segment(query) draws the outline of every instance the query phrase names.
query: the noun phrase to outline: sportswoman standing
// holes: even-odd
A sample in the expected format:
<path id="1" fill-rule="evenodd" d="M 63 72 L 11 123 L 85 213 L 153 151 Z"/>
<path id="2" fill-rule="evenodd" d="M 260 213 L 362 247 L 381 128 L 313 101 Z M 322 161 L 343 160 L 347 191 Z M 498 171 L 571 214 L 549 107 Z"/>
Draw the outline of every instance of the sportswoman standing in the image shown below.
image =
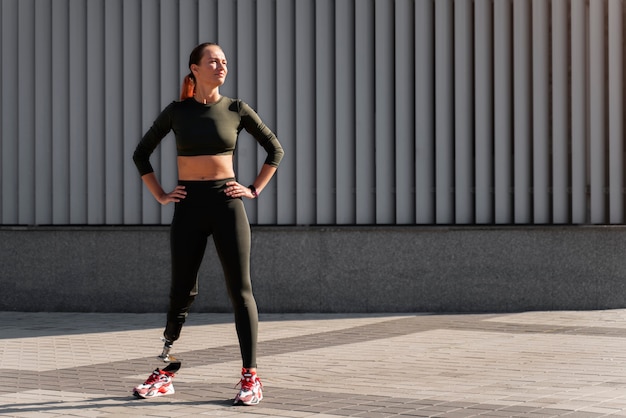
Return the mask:
<path id="1" fill-rule="evenodd" d="M 209 236 L 212 236 L 223 268 L 228 293 L 233 307 L 242 360 L 241 389 L 235 398 L 234 404 L 257 405 L 263 397 L 261 383 L 256 371 L 256 358 L 258 315 L 250 278 L 250 228 L 242 198 L 254 199 L 259 196 L 275 173 L 283 155 L 283 150 L 276 136 L 261 120 L 252 108 L 243 101 L 222 96 L 219 91 L 227 76 L 227 60 L 220 46 L 212 43 L 203 43 L 194 48 L 189 59 L 190 73 L 185 77 L 180 100 L 173 102 L 163 110 L 137 146 L 133 158 L 145 185 L 159 203 L 163 205 L 175 202 L 175 210 L 170 230 L 172 267 L 169 309 L 164 334 L 165 346 L 163 357 L 167 357 L 173 342 L 178 339 L 189 310 L 197 294 L 197 276 Z M 249 187 L 236 181 L 233 163 L 233 156 L 239 132 L 243 129 L 250 133 L 268 154 L 259 174 Z M 149 157 L 162 140 L 171 130 L 175 133 L 177 153 L 178 184 L 172 192 L 164 192 L 149 161 Z M 172 383 L 164 376 L 165 386 Z M 159 394 L 168 394 L 165 388 Z"/>

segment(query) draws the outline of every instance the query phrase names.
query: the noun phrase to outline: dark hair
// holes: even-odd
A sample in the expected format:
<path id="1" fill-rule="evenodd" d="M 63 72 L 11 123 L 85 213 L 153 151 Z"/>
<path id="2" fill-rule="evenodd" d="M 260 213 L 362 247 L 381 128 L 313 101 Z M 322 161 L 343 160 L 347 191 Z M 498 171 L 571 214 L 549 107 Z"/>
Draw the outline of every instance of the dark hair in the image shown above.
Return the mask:
<path id="1" fill-rule="evenodd" d="M 190 70 L 190 73 L 184 77 L 184 78 L 181 90 L 181 95 L 180 99 L 184 100 L 188 98 L 193 97 L 195 89 L 195 78 L 194 74 Z M 202 59 L 205 48 L 209 46 L 219 46 L 218 44 L 210 42 L 206 42 L 198 45 L 193 49 L 190 55 L 189 60 L 188 66 L 191 70 L 191 65 L 194 64 L 198 65 Z"/>

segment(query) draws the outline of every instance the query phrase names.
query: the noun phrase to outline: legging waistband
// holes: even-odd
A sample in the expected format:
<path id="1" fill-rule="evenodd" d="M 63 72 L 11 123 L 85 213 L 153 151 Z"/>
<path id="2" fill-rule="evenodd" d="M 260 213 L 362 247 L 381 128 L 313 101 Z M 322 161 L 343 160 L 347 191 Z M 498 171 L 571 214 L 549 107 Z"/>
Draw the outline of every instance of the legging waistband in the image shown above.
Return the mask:
<path id="1" fill-rule="evenodd" d="M 224 188 L 227 182 L 231 181 L 235 181 L 235 178 L 224 178 L 226 179 L 208 180 L 179 180 L 178 183 L 180 185 L 185 186 L 185 188 L 214 189 L 220 189 Z"/>

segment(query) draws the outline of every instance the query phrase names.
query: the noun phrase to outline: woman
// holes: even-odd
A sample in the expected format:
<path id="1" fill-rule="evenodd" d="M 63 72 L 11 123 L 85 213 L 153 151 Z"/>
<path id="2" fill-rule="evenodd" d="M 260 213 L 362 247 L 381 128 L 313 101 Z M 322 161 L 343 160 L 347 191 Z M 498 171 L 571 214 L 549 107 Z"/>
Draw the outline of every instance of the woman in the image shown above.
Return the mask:
<path id="1" fill-rule="evenodd" d="M 171 103 L 162 112 L 137 146 L 133 158 L 145 185 L 159 203 L 165 205 L 174 201 L 175 209 L 170 231 L 172 266 L 170 302 L 164 334 L 165 348 L 162 355 L 165 361 L 173 342 L 178 339 L 189 309 L 197 294 L 197 274 L 204 254 L 208 236 L 212 235 L 224 272 L 229 296 L 234 310 L 236 327 L 243 363 L 241 389 L 234 399 L 235 404 L 255 405 L 262 399 L 262 386 L 256 372 L 256 355 L 258 315 L 250 279 L 250 229 L 242 198 L 254 199 L 259 196 L 274 174 L 283 156 L 283 150 L 275 135 L 263 123 L 255 112 L 245 102 L 222 96 L 219 91 L 227 75 L 227 61 L 223 51 L 217 44 L 203 43 L 194 48 L 189 59 L 190 73 L 185 77 L 180 101 Z M 267 158 L 254 182 L 248 188 L 236 181 L 233 163 L 233 156 L 238 134 L 243 129 L 250 133 L 267 152 Z M 175 132 L 177 152 L 178 184 L 169 194 L 163 190 L 149 161 L 150 155 L 171 129 Z"/>

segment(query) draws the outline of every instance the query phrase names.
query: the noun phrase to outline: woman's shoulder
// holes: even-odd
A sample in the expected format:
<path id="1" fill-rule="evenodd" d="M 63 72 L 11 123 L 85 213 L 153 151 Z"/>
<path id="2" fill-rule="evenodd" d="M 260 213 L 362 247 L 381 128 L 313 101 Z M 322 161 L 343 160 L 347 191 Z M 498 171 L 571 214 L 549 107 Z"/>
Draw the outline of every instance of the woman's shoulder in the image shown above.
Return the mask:
<path id="1" fill-rule="evenodd" d="M 196 103 L 198 103 L 192 98 L 188 98 L 184 99 L 178 100 L 173 100 L 169 105 L 168 107 L 179 108 L 187 107 Z"/>
<path id="2" fill-rule="evenodd" d="M 225 101 L 227 101 L 229 110 L 237 112 L 242 116 L 247 115 L 254 114 L 255 112 L 253 108 L 246 102 L 240 98 L 236 98 L 224 97 Z"/>
<path id="3" fill-rule="evenodd" d="M 239 104 L 242 101 L 237 98 L 235 98 L 227 96 L 222 96 L 220 100 L 221 102 L 225 103 L 228 107 Z"/>
<path id="4" fill-rule="evenodd" d="M 242 109 L 246 107 L 247 106 L 241 99 L 226 96 L 222 96 L 221 100 L 220 98 L 220 103 L 226 108 L 230 111 L 241 113 Z"/>
<path id="5" fill-rule="evenodd" d="M 170 113 L 179 109 L 187 106 L 188 104 L 185 103 L 188 99 L 184 100 L 177 101 L 179 100 L 174 100 L 169 103 L 163 108 L 162 113 Z"/>
<path id="6" fill-rule="evenodd" d="M 199 110 L 202 106 L 193 98 L 188 98 L 180 100 L 174 100 L 168 104 L 164 110 L 166 112 L 177 115 L 185 115 L 191 113 L 195 110 Z"/>

